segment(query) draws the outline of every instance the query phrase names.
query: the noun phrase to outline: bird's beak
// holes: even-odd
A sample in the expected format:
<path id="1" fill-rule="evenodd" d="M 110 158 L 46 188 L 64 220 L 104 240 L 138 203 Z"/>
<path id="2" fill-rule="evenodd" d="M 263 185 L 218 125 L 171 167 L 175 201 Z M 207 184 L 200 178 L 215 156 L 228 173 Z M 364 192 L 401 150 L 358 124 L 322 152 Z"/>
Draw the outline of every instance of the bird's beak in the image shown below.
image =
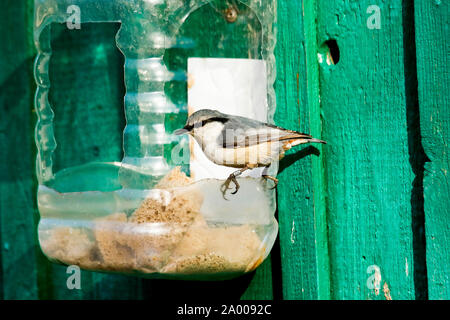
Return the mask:
<path id="1" fill-rule="evenodd" d="M 184 127 L 180 129 L 175 130 L 173 133 L 175 135 L 180 135 L 185 134 L 190 132 L 189 127 L 188 129 L 186 125 L 185 127 Z"/>
<path id="2" fill-rule="evenodd" d="M 187 133 L 188 131 L 183 128 L 179 129 L 178 129 L 173 132 L 174 135 L 181 135 Z"/>

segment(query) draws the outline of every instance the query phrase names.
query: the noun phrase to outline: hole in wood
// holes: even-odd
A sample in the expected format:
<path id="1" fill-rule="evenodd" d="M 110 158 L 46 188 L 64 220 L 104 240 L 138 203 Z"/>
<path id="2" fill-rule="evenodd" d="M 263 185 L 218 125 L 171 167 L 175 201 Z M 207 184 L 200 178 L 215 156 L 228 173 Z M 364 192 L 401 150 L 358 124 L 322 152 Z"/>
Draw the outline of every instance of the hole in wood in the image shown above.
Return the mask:
<path id="1" fill-rule="evenodd" d="M 328 65 L 335 65 L 339 62 L 340 58 L 340 50 L 336 40 L 332 39 L 325 41 L 321 46 L 319 50 L 319 63 L 325 63 Z"/>

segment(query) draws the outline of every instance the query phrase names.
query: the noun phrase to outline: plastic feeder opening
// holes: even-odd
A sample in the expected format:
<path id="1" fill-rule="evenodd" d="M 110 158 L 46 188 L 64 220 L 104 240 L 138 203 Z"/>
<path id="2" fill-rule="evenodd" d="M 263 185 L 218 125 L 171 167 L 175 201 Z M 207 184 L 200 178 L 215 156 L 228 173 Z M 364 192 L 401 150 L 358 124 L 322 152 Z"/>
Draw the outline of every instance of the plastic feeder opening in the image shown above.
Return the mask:
<path id="1" fill-rule="evenodd" d="M 57 120 L 47 97 L 50 86 L 48 68 L 51 57 L 51 22 L 65 23 L 69 15 L 64 1 L 35 0 L 35 38 L 38 50 L 35 73 L 38 86 L 36 104 L 39 119 L 36 126 L 38 193 L 38 205 L 41 217 L 38 232 L 41 249 L 53 261 L 90 270 L 117 272 L 153 277 L 192 279 L 225 279 L 255 270 L 268 255 L 277 235 L 278 225 L 274 217 L 276 202 L 272 185 L 261 178 L 262 170 L 255 170 L 239 178 L 240 190 L 234 195 L 224 198 L 220 190 L 225 180 L 235 169 L 214 164 L 206 158 L 192 137 L 174 135 L 173 130 L 183 127 L 188 115 L 200 109 L 207 108 L 271 123 L 275 109 L 274 76 L 274 57 L 276 0 L 216 1 L 177 1 L 78 0 L 71 3 L 79 8 L 81 28 L 87 22 L 121 22 L 121 27 L 116 38 L 117 46 L 125 56 L 125 108 L 126 126 L 123 132 L 123 158 L 121 162 L 90 161 L 80 165 L 67 164 L 54 169 L 54 158 L 60 144 L 54 134 L 53 125 Z M 275 176 L 276 165 L 269 168 L 270 175 Z M 98 119 L 98 126 L 102 126 L 102 119 Z"/>

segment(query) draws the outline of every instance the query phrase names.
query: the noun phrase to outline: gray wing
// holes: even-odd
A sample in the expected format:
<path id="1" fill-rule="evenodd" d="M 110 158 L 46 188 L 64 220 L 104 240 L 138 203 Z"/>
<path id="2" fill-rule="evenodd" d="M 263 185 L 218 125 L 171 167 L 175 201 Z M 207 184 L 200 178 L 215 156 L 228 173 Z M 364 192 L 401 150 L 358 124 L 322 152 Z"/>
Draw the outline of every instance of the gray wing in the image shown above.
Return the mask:
<path id="1" fill-rule="evenodd" d="M 225 122 L 221 135 L 218 137 L 219 141 L 218 142 L 225 148 L 234 148 L 245 147 L 267 142 L 281 141 L 286 140 L 303 138 L 304 139 L 309 139 L 313 138 L 309 135 L 289 130 L 269 124 L 255 120 L 243 117 L 232 117 Z"/>

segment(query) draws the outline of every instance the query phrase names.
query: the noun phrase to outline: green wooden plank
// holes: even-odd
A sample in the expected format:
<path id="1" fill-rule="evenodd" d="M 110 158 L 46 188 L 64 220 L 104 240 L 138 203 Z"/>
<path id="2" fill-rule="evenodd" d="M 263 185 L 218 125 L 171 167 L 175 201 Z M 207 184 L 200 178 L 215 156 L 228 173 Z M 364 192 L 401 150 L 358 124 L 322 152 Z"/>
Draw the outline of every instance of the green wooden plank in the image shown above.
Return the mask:
<path id="1" fill-rule="evenodd" d="M 284 299 L 327 299 L 329 295 L 328 255 L 325 216 L 325 206 L 323 184 L 323 176 L 321 170 L 321 146 L 313 146 L 290 151 L 280 164 L 280 182 L 278 188 L 278 214 L 280 229 L 280 239 L 283 295 Z M 278 22 L 279 33 L 277 45 L 277 80 L 276 84 L 277 98 L 277 110 L 275 120 L 278 125 L 291 129 L 311 133 L 319 138 L 321 131 L 318 89 L 318 70 L 316 59 L 315 11 L 314 2 L 310 1 L 302 3 L 282 1 L 278 4 L 279 16 Z"/>
<path id="2" fill-rule="evenodd" d="M 449 30 L 450 5 L 448 1 L 423 1 L 415 0 L 415 6 L 418 92 L 420 107 L 420 121 L 423 145 L 429 161 L 425 166 L 424 191 L 426 253 L 429 299 L 450 299 L 450 251 L 449 247 L 450 239 L 450 186 L 449 182 L 450 162 L 450 149 L 449 145 L 450 137 L 450 105 L 448 95 L 450 88 L 450 76 L 448 70 L 448 56 L 450 51 Z"/>
<path id="3" fill-rule="evenodd" d="M 388 1 L 334 1 L 318 0 L 318 41 L 323 53 L 320 71 L 320 96 L 323 113 L 324 138 L 329 144 L 324 148 L 326 164 L 330 263 L 331 267 L 331 298 L 336 299 L 415 299 L 414 277 L 417 260 L 413 258 L 412 209 L 412 185 L 414 177 L 408 158 L 407 109 L 407 100 L 405 96 L 411 84 L 405 77 L 404 53 L 403 24 L 402 13 L 408 3 L 398 0 Z M 336 65 L 327 63 L 325 41 L 336 40 L 340 53 L 340 59 Z M 367 20 L 374 12 L 367 13 L 368 7 L 376 4 L 380 10 L 381 28 L 368 29 Z"/>
<path id="4" fill-rule="evenodd" d="M 330 299 L 330 267 L 328 241 L 328 233 L 326 205 L 326 178 L 324 173 L 325 157 L 312 157 L 312 177 L 314 199 L 314 224 L 317 268 L 318 294 L 318 299 Z M 318 49 L 316 32 L 317 24 L 317 10 L 315 1 L 310 1 L 303 4 L 305 21 L 306 51 L 307 73 L 307 95 L 309 110 L 310 133 L 315 137 L 321 138 L 322 132 L 322 118 L 319 93 L 319 73 L 318 66 L 316 62 Z M 323 149 L 323 145 L 318 145 L 319 155 Z"/>
<path id="5" fill-rule="evenodd" d="M 0 118 L 0 171 L 0 232 L 1 280 L 0 296 L 4 299 L 38 299 L 37 263 L 36 257 L 34 195 L 32 191 L 34 162 L 33 155 L 34 141 L 32 136 L 34 119 L 30 113 L 34 94 L 32 64 L 35 54 L 32 39 L 32 1 L 19 1 L 7 0 L 0 3 L 0 32 L 3 36 L 0 46 L 0 110 L 2 114 Z"/>

